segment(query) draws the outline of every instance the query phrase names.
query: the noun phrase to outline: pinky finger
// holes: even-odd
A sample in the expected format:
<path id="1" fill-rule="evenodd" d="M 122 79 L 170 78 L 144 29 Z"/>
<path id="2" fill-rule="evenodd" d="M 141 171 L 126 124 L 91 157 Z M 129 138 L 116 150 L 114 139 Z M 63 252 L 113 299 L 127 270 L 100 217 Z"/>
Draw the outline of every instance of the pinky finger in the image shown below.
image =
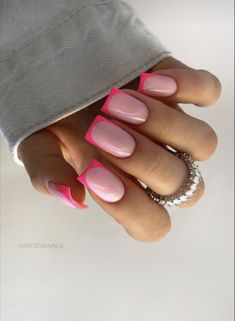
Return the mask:
<path id="1" fill-rule="evenodd" d="M 88 189 L 93 199 L 110 215 L 120 224 L 121 224 L 128 234 L 134 239 L 145 242 L 153 242 L 161 239 L 169 232 L 171 224 L 170 223 L 170 218 L 165 208 L 153 202 L 147 195 L 142 187 L 124 173 L 110 166 L 108 168 L 96 160 L 93 160 L 83 173 L 78 178 Z"/>

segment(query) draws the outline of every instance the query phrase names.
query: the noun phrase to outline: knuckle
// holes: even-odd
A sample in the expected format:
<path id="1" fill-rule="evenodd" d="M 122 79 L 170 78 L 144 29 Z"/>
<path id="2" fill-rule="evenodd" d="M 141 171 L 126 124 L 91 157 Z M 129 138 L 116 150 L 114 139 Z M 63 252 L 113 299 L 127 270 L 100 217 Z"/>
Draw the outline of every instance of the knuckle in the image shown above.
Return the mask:
<path id="1" fill-rule="evenodd" d="M 29 174 L 31 183 L 33 187 L 37 192 L 45 194 L 48 194 L 48 192 L 46 188 L 44 183 L 44 179 L 41 171 L 35 169 L 30 173 Z"/>
<path id="2" fill-rule="evenodd" d="M 191 93 L 193 102 L 194 101 L 200 101 L 201 97 L 205 90 L 205 85 L 204 78 L 205 80 L 205 75 L 204 71 L 198 70 L 193 70 L 192 75 L 191 73 L 192 80 Z"/>
<path id="3" fill-rule="evenodd" d="M 202 136 L 201 153 L 200 160 L 205 160 L 209 158 L 214 152 L 218 144 L 218 138 L 214 130 L 208 124 L 203 121 L 201 121 L 202 123 Z"/>
<path id="4" fill-rule="evenodd" d="M 40 185 L 40 179 L 39 175 L 34 174 L 30 176 L 30 180 L 32 185 L 36 191 L 41 192 Z"/>
<path id="5" fill-rule="evenodd" d="M 156 223 L 155 222 L 151 222 L 145 223 L 137 217 L 131 222 L 131 226 L 127 227 L 128 226 L 123 226 L 124 228 L 131 237 L 137 240 L 150 243 L 158 241 L 165 237 L 170 231 L 171 229 L 171 221 L 169 216 L 167 212 L 164 207 L 160 206 L 159 207 L 157 215 L 158 219 Z"/>
<path id="6" fill-rule="evenodd" d="M 198 80 L 201 85 L 200 88 L 202 88 L 202 90 L 201 94 L 204 92 L 206 104 L 204 104 L 204 106 L 208 106 L 214 103 L 220 97 L 222 89 L 222 85 L 218 78 L 213 74 L 210 72 L 206 70 L 197 70 L 198 76 Z M 206 91 L 205 89 L 206 87 Z"/>
<path id="7" fill-rule="evenodd" d="M 222 85 L 218 78 L 215 75 L 211 74 L 213 82 L 213 86 L 214 100 L 216 100 L 220 97 L 222 89 Z"/>
<path id="8" fill-rule="evenodd" d="M 146 168 L 145 176 L 150 177 L 155 177 L 158 172 L 159 172 L 162 161 L 163 155 L 163 151 L 160 147 L 157 152 L 158 153 L 152 153 L 152 157 L 148 157 L 148 159 L 146 162 L 147 165 Z"/>
<path id="9" fill-rule="evenodd" d="M 171 228 L 171 221 L 169 217 L 169 215 L 164 215 L 164 217 L 161 221 L 161 224 L 151 233 L 150 234 L 147 239 L 148 242 L 155 242 L 160 240 L 163 238 L 170 232 Z"/>

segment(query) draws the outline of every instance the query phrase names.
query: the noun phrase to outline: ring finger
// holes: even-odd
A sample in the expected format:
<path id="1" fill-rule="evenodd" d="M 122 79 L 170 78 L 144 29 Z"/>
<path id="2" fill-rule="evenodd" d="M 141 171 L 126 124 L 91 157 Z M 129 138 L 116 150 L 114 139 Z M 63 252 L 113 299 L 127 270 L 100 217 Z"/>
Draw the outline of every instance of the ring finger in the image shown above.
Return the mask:
<path id="1" fill-rule="evenodd" d="M 154 191 L 162 195 L 169 195 L 175 193 L 184 184 L 188 177 L 188 170 L 184 162 L 147 137 L 118 121 L 113 122 L 100 115 L 94 119 L 87 132 L 85 137 L 87 141 L 99 148 L 101 154 L 115 165 L 125 172 L 137 178 L 148 186 Z"/>

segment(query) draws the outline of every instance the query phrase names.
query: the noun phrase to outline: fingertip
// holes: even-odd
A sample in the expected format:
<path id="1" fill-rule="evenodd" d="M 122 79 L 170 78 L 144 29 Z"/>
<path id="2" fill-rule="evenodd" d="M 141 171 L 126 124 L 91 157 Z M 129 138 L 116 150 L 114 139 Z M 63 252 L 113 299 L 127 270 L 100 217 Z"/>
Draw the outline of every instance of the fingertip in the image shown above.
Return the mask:
<path id="1" fill-rule="evenodd" d="M 145 81 L 150 75 L 151 77 L 151 73 L 146 73 L 144 72 L 140 74 L 139 86 L 138 87 L 137 91 L 143 94 L 144 94 L 144 90 L 143 89 Z"/>
<path id="2" fill-rule="evenodd" d="M 81 182 L 86 187 L 94 193 L 100 198 L 104 201 L 110 203 L 115 203 L 121 200 L 125 193 L 125 188 L 124 184 L 121 179 L 114 174 L 111 170 L 95 159 L 88 165 L 88 166 L 76 179 Z"/>
<path id="3" fill-rule="evenodd" d="M 100 110 L 104 113 L 109 115 L 109 107 L 108 109 L 110 101 L 114 95 L 119 94 L 124 92 L 120 89 L 116 87 L 112 87 L 110 92 L 105 101 L 101 109 Z"/>
<path id="4" fill-rule="evenodd" d="M 84 209 L 88 207 L 87 205 L 82 202 L 75 199 L 72 195 L 70 186 L 63 185 L 59 183 L 56 183 L 52 181 L 48 181 L 46 184 L 48 190 L 50 194 L 56 198 L 57 200 L 66 205 L 70 207 L 80 209 Z"/>

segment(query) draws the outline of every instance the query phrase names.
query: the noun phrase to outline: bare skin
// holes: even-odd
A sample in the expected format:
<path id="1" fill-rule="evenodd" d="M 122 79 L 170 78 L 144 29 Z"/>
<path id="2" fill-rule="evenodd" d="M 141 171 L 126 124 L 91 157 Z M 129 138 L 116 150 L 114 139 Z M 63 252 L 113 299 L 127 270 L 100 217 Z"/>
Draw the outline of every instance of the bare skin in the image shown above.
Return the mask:
<path id="1" fill-rule="evenodd" d="M 217 137 L 213 129 L 207 123 L 187 115 L 177 104 L 190 103 L 200 107 L 210 106 L 219 98 L 221 91 L 221 85 L 218 79 L 208 71 L 192 69 L 179 61 L 171 57 L 165 59 L 148 71 L 160 73 L 174 78 L 177 82 L 178 88 L 176 93 L 170 97 L 152 98 L 137 92 L 139 82 L 138 78 L 126 85 L 124 91 L 145 103 L 151 114 L 143 125 L 132 125 L 113 119 L 112 121 L 134 136 L 138 146 L 135 151 L 130 157 L 121 160 L 90 144 L 84 139 L 87 129 L 94 118 L 100 111 L 105 99 L 100 100 L 92 105 L 37 132 L 25 139 L 19 146 L 19 157 L 23 162 L 35 189 L 44 194 L 51 195 L 47 188 L 47 181 L 53 181 L 70 187 L 73 199 L 81 203 L 85 198 L 85 187 L 75 179 L 95 157 L 98 160 L 106 166 L 121 179 L 125 186 L 125 193 L 121 200 L 113 203 L 106 202 L 90 191 L 91 195 L 96 202 L 123 227 L 132 238 L 146 242 L 153 242 L 159 240 L 169 231 L 171 226 L 169 214 L 165 208 L 153 202 L 144 192 L 136 178 L 140 179 L 155 191 L 165 195 L 173 193 L 181 186 L 187 176 L 187 169 L 183 162 L 166 151 L 163 147 L 167 144 L 191 154 L 195 160 L 201 161 L 209 159 L 217 147 Z M 204 192 L 204 180 L 192 199 L 181 207 L 192 206 L 200 199 Z"/>

